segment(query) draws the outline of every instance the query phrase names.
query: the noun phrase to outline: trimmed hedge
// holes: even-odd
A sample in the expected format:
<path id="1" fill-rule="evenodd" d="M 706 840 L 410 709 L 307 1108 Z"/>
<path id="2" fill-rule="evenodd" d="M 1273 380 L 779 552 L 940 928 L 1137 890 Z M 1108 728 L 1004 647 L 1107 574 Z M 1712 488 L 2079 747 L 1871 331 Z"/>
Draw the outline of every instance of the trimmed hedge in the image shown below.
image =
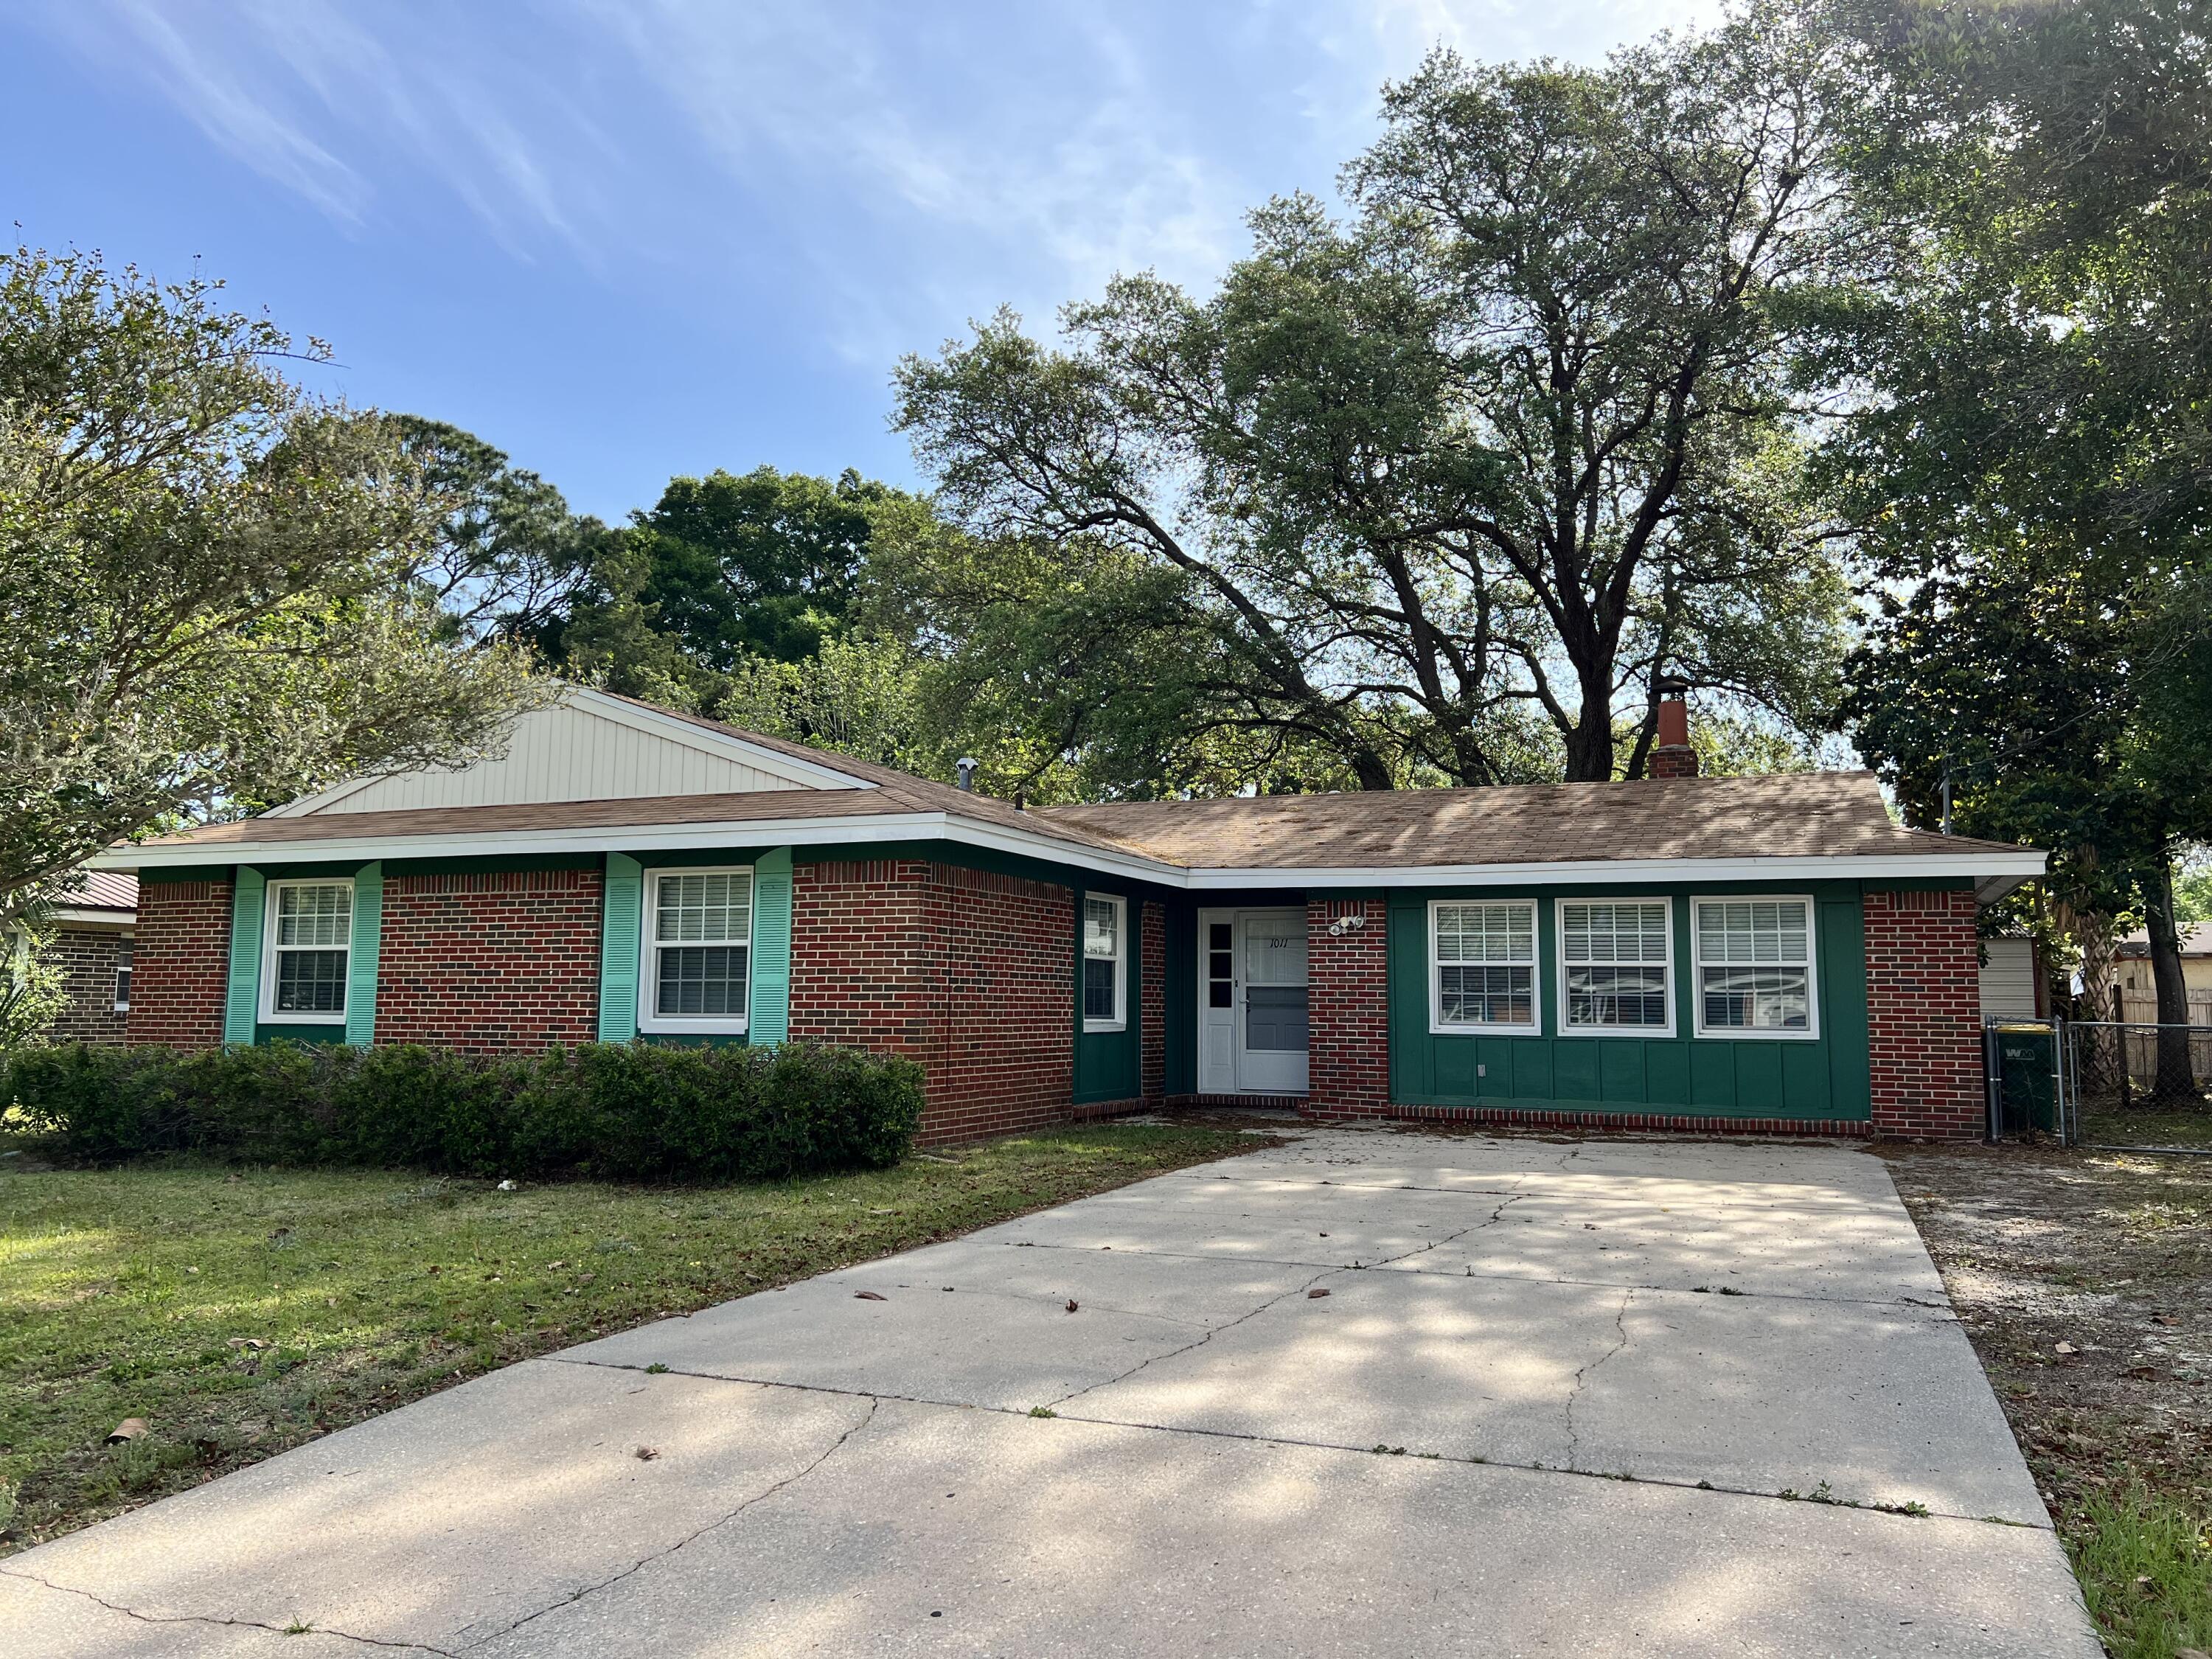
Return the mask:
<path id="1" fill-rule="evenodd" d="M 894 1164 L 910 1149 L 923 1109 L 922 1069 L 910 1060 L 800 1043 L 763 1048 L 729 1045 L 591 1044 L 526 1059 L 491 1058 L 417 1046 L 369 1048 L 283 1042 L 201 1051 L 68 1045 L 21 1050 L 6 1060 L 0 1091 L 35 1127 L 55 1133 L 70 1158 L 95 1164 L 185 1150 L 248 1163 L 419 1168 L 467 1176 L 585 1176 L 647 1181 L 771 1178 L 811 1171 Z"/>

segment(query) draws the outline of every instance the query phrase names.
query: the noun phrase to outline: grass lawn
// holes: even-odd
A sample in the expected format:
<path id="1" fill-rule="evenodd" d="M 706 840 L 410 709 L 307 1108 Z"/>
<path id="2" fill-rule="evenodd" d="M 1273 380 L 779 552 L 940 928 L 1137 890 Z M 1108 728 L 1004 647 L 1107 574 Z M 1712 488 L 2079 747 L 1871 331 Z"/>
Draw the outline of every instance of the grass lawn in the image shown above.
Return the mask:
<path id="1" fill-rule="evenodd" d="M 2008 1147 L 1887 1150 L 1893 1171 L 2040 1486 L 2108 1650 L 2124 1659 L 2166 1659 L 2212 1650 L 2212 1159 Z M 2135 1139 L 2149 1115 L 2130 1114 L 2125 1138 Z"/>
<path id="2" fill-rule="evenodd" d="M 1144 1177 L 1267 1144 L 1258 1137 L 1197 1127 L 1074 1126 L 916 1157 L 892 1170 L 759 1185 L 658 1189 L 579 1183 L 499 1191 L 490 1183 L 387 1173 L 246 1170 L 196 1164 L 0 1174 L 0 1554 L 8 1553 L 264 1457 L 483 1371 L 673 1312 L 683 1312 L 926 1243 Z M 126 1417 L 144 1418 L 149 1434 L 110 1449 L 103 1437 Z"/>
<path id="3" fill-rule="evenodd" d="M 2084 1110 L 2081 1120 L 2082 1139 L 2090 1145 L 2190 1148 L 2212 1152 L 2212 1110 L 2183 1109 L 2174 1109 L 2140 1108 Z"/>

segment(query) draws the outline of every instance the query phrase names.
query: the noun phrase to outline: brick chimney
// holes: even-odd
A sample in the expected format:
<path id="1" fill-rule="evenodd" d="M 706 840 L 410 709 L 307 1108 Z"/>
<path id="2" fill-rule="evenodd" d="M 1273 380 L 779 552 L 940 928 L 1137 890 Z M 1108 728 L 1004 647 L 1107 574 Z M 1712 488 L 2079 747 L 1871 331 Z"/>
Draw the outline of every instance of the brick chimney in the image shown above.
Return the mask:
<path id="1" fill-rule="evenodd" d="M 1688 683 L 1678 678 L 1668 677 L 1656 680 L 1654 689 L 1658 697 L 1656 740 L 1648 763 L 1648 776 L 1654 779 L 1683 778 L 1698 776 L 1699 766 L 1697 753 L 1689 742 L 1686 702 Z"/>

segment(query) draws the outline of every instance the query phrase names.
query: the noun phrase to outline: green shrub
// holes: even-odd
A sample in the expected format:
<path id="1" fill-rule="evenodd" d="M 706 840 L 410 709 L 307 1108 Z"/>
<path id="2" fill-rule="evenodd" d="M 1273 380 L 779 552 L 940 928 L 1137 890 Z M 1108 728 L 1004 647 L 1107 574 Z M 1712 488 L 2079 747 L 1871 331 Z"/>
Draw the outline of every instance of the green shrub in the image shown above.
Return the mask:
<path id="1" fill-rule="evenodd" d="M 760 1049 L 736 1045 L 592 1044 L 526 1060 L 489 1058 L 409 1045 L 368 1048 L 281 1042 L 193 1052 L 69 1045 L 21 1051 L 6 1062 L 0 1095 L 81 1163 L 106 1163 L 179 1150 L 264 1164 L 412 1167 L 470 1176 L 594 1176 L 649 1181 L 746 1179 L 896 1163 L 910 1147 L 921 1117 L 922 1071 L 910 1060 L 800 1043 Z"/>

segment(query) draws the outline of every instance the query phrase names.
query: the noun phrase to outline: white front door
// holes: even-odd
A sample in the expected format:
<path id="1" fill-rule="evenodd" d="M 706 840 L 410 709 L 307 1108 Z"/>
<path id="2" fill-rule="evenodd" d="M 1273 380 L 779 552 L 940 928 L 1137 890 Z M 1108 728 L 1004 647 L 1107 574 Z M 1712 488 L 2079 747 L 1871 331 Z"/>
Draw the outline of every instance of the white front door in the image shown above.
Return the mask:
<path id="1" fill-rule="evenodd" d="M 1199 1089 L 1206 1093 L 1305 1093 L 1308 1085 L 1308 1006 L 1306 919 L 1303 909 L 1205 910 L 1199 914 Z"/>

